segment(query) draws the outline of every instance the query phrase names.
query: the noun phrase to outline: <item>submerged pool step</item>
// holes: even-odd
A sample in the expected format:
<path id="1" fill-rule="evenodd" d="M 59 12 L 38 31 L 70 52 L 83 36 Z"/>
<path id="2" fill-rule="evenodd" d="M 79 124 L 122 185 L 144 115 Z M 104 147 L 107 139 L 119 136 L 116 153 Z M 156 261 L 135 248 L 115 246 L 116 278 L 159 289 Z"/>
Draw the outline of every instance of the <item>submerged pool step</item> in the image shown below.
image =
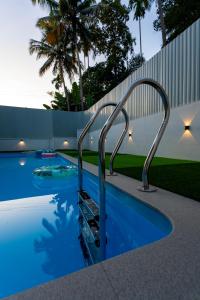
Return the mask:
<path id="1" fill-rule="evenodd" d="M 80 236 L 79 236 L 81 247 L 83 251 L 84 256 L 86 260 L 88 265 L 99 262 L 99 249 L 100 245 L 99 230 L 99 209 L 94 200 L 90 198 L 90 197 L 85 191 L 81 191 L 80 193 L 79 191 L 79 202 L 78 200 L 79 208 L 79 216 L 80 232 Z"/>
<path id="2" fill-rule="evenodd" d="M 82 191 L 80 192 L 79 193 L 79 206 L 80 204 L 84 205 L 88 212 L 88 214 L 89 212 L 98 223 L 99 221 L 99 209 L 97 205 L 93 199 L 91 199 L 91 197 L 86 193 L 88 192 Z"/>
<path id="3" fill-rule="evenodd" d="M 88 234 L 90 235 L 90 239 L 92 239 L 97 247 L 99 247 L 100 242 L 99 241 L 99 226 L 95 220 L 90 218 L 90 216 L 85 209 L 81 209 L 84 207 L 80 205 L 79 206 L 80 212 L 79 221 L 80 225 L 81 223 L 81 227 L 84 227 L 87 232 L 87 236 Z"/>

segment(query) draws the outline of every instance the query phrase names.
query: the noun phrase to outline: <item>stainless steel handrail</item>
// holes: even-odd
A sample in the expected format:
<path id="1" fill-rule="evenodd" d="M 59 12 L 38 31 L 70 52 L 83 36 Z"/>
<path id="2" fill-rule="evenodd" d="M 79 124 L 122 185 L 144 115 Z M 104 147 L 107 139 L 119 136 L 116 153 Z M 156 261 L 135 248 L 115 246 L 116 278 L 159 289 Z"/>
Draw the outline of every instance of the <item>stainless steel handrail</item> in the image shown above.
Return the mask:
<path id="1" fill-rule="evenodd" d="M 116 147 L 114 149 L 110 158 L 109 171 L 111 176 L 114 175 L 114 171 L 113 168 L 114 164 L 114 160 L 116 156 L 126 135 L 129 127 L 129 118 L 126 111 L 125 111 L 126 113 L 124 114 L 125 120 L 126 121 L 125 128 L 122 134 L 117 143 Z"/>
<path id="2" fill-rule="evenodd" d="M 83 184 L 82 169 L 83 169 L 82 164 L 82 144 L 85 137 L 91 127 L 101 111 L 103 109 L 106 107 L 111 106 L 115 106 L 115 108 L 118 104 L 113 102 L 109 102 L 102 105 L 92 117 L 88 123 L 87 123 L 80 136 L 78 142 L 78 174 L 79 186 L 79 190 L 80 192 L 83 188 Z M 113 166 L 115 157 L 127 133 L 129 126 L 129 118 L 127 113 L 125 109 L 123 107 L 122 110 L 121 110 L 124 116 L 125 120 L 125 127 L 120 138 L 119 139 L 115 147 L 111 156 L 110 163 L 110 173 L 112 176 L 113 172 Z"/>
<path id="3" fill-rule="evenodd" d="M 129 88 L 126 93 L 122 98 L 117 106 L 104 125 L 101 131 L 99 141 L 98 147 L 99 151 L 99 192 L 100 214 L 100 250 L 101 260 L 104 260 L 106 257 L 106 206 L 105 200 L 106 196 L 105 189 L 105 139 L 108 132 L 116 118 L 119 114 L 134 89 L 138 86 L 142 84 L 149 85 L 156 89 L 161 96 L 165 111 L 163 121 L 150 150 L 147 157 L 143 168 L 142 179 L 143 183 L 142 190 L 145 191 L 150 191 L 148 179 L 148 171 L 161 139 L 167 126 L 170 114 L 170 107 L 169 103 L 168 98 L 162 86 L 157 82 L 153 80 L 148 78 L 144 78 L 133 82 Z"/>

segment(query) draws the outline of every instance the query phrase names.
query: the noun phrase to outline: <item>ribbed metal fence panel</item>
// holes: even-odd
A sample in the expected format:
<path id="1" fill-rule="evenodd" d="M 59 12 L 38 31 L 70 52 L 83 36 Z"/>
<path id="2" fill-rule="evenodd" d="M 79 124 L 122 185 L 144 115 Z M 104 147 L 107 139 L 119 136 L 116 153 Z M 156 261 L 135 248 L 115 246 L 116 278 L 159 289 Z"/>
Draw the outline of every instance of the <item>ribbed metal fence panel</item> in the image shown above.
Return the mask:
<path id="1" fill-rule="evenodd" d="M 107 95 L 103 97 L 100 101 L 88 110 L 89 113 L 94 113 L 99 106 L 106 102 L 119 102 L 122 97 L 132 82 L 142 77 L 147 77 L 152 78 L 160 82 L 168 94 L 171 108 L 198 101 L 200 101 L 200 19 L 199 19 L 180 35 L 160 51 L 152 58 L 141 67 L 133 73 Z M 131 119 L 139 118 L 163 111 L 162 104 L 157 93 L 150 86 L 140 86 L 135 89 L 125 107 Z M 103 121 L 107 118 L 113 109 L 108 108 L 101 113 Z M 102 120 L 98 120 L 95 127 L 96 129 L 100 127 L 102 123 Z M 117 122 L 121 122 L 124 119 L 120 116 Z"/>

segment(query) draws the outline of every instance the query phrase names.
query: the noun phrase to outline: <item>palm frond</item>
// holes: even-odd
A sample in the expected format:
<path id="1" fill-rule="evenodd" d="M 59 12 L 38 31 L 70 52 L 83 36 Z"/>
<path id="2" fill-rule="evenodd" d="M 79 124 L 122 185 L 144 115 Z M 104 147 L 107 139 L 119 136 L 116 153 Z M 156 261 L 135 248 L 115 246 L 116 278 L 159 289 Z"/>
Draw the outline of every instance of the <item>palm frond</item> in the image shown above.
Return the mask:
<path id="1" fill-rule="evenodd" d="M 43 7 L 49 7 L 50 9 L 58 7 L 58 2 L 54 0 L 31 0 L 33 5 L 36 5 L 37 4 Z"/>
<path id="2" fill-rule="evenodd" d="M 101 4 L 98 4 L 88 7 L 82 9 L 81 12 L 82 15 L 86 15 L 90 14 L 88 15 L 95 14 L 98 10 L 99 9 L 101 8 Z"/>
<path id="3" fill-rule="evenodd" d="M 49 57 L 47 60 L 40 69 L 39 71 L 39 75 L 42 76 L 43 76 L 46 71 L 51 67 L 54 61 L 54 58 L 53 57 Z"/>
<path id="4" fill-rule="evenodd" d="M 55 22 L 59 22 L 60 21 L 60 17 L 59 16 L 49 15 L 38 19 L 37 23 L 36 24 L 36 25 L 39 29 L 44 30 L 50 26 Z"/>
<path id="5" fill-rule="evenodd" d="M 31 39 L 30 42 L 29 51 L 31 55 L 35 53 L 38 54 L 39 54 L 39 57 L 37 58 L 40 58 L 40 54 L 42 55 L 42 52 L 45 56 L 46 53 L 50 53 L 51 49 L 51 47 L 47 44 L 41 41 L 39 41 Z"/>

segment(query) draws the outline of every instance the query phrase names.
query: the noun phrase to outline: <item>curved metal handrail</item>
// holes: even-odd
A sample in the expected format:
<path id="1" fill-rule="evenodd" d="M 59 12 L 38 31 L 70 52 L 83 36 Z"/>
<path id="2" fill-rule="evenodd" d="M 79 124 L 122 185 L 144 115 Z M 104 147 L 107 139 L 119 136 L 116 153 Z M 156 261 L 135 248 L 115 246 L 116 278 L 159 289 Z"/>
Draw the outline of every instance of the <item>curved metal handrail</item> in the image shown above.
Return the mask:
<path id="1" fill-rule="evenodd" d="M 101 111 L 103 109 L 106 107 L 111 106 L 115 106 L 115 108 L 118 104 L 113 102 L 109 102 L 102 105 L 92 117 L 88 123 L 87 123 L 80 136 L 78 142 L 78 173 L 79 187 L 79 191 L 81 191 L 83 189 L 82 184 L 83 180 L 82 179 L 82 144 L 85 137 L 91 127 Z M 124 116 L 125 120 L 125 127 L 123 131 L 121 136 L 118 141 L 116 147 L 115 147 L 111 156 L 110 163 L 110 173 L 112 176 L 113 172 L 113 166 L 115 157 L 127 133 L 129 126 L 129 118 L 127 113 L 125 109 L 123 107 L 122 110 L 121 110 Z"/>
<path id="2" fill-rule="evenodd" d="M 157 82 L 153 80 L 148 78 L 144 78 L 136 81 L 130 86 L 126 93 L 122 98 L 117 106 L 104 125 L 101 131 L 100 135 L 98 148 L 99 150 L 99 192 L 100 214 L 100 250 L 101 260 L 104 260 L 106 257 L 106 218 L 105 195 L 105 139 L 108 132 L 116 118 L 119 114 L 134 89 L 138 86 L 142 84 L 146 84 L 151 86 L 157 90 L 161 97 L 164 106 L 165 112 L 162 124 L 158 132 L 145 161 L 143 169 L 142 176 L 143 185 L 141 190 L 146 191 L 150 191 L 148 179 L 148 171 L 159 144 L 166 128 L 169 119 L 170 113 L 170 107 L 169 103 L 168 98 L 162 86 Z"/>
<path id="3" fill-rule="evenodd" d="M 126 135 L 129 127 L 129 118 L 126 111 L 125 111 L 126 113 L 124 114 L 126 122 L 126 126 L 122 134 L 117 143 L 116 147 L 114 149 L 110 158 L 109 171 L 111 176 L 114 175 L 113 164 L 114 166 L 114 160 L 116 156 Z"/>

